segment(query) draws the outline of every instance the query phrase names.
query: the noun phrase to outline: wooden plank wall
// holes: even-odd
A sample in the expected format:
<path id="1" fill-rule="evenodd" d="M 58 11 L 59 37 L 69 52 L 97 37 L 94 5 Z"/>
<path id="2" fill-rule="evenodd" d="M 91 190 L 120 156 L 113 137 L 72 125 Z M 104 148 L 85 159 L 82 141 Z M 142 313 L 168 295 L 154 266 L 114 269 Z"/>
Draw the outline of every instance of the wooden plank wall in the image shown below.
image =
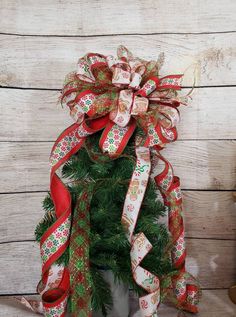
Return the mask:
<path id="1" fill-rule="evenodd" d="M 142 1 L 106 0 L 43 0 L 39 1 L 25 0 L 1 0 L 0 5 L 1 14 L 0 25 L 0 113 L 1 119 L 0 142 L 0 162 L 1 166 L 0 191 L 1 220 L 0 225 L 0 317 L 32 316 L 12 300 L 13 295 L 25 294 L 34 295 L 37 282 L 40 277 L 40 264 L 38 247 L 34 241 L 34 228 L 42 215 L 41 202 L 49 186 L 49 174 L 48 157 L 52 143 L 60 132 L 71 123 L 68 113 L 56 104 L 65 74 L 75 69 L 78 58 L 89 51 L 107 54 L 114 53 L 119 44 L 125 45 L 136 55 L 147 59 L 154 58 L 163 50 L 166 56 L 162 74 L 185 72 L 184 87 L 191 87 L 195 70 L 197 85 L 190 105 L 181 109 L 182 120 L 179 129 L 179 140 L 164 151 L 174 165 L 176 172 L 181 178 L 184 197 L 185 219 L 188 250 L 187 268 L 199 278 L 203 289 L 203 297 L 199 317 L 235 316 L 236 308 L 227 297 L 227 289 L 236 282 L 236 213 L 235 209 L 236 171 L 236 112 L 235 108 L 236 90 L 236 2 L 232 0 L 165 1 L 151 0 Z M 162 307 L 160 316 L 171 317 L 177 314 L 173 309 Z"/>

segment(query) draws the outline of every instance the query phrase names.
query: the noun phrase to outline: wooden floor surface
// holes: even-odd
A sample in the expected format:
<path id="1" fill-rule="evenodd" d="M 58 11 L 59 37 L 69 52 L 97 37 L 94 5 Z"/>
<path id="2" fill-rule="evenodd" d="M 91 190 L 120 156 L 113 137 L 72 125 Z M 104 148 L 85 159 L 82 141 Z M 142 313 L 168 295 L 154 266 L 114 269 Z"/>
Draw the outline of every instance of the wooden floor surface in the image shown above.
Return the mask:
<path id="1" fill-rule="evenodd" d="M 187 269 L 200 280 L 203 291 L 198 317 L 236 317 L 236 306 L 228 298 L 228 288 L 236 282 L 236 105 L 236 0 L 167 1 L 149 0 L 144 1 L 106 0 L 40 0 L 0 0 L 0 118 L 1 122 L 0 141 L 0 317 L 30 317 L 35 315 L 20 306 L 13 298 L 21 295 L 34 296 L 40 273 L 39 247 L 34 240 L 34 227 L 43 215 L 41 203 L 49 188 L 49 169 L 48 158 L 54 139 L 72 122 L 66 109 L 62 109 L 57 103 L 65 75 L 75 69 L 78 58 L 89 52 L 98 52 L 104 54 L 115 54 L 118 45 L 124 44 L 136 55 L 146 59 L 155 59 L 161 51 L 165 53 L 165 59 L 162 74 L 185 73 L 183 93 L 187 93 L 195 80 L 196 87 L 188 107 L 180 107 L 179 140 L 162 152 L 169 158 L 182 183 L 186 232 L 188 252 Z M 162 305 L 159 311 L 159 317 L 177 317 L 177 311 L 171 307 Z M 131 298 L 132 317 L 139 317 L 137 303 Z"/>
<path id="2" fill-rule="evenodd" d="M 199 307 L 201 312 L 195 317 L 213 317 L 220 316 L 235 317 L 235 306 L 229 299 L 226 290 L 203 290 L 203 299 Z M 30 311 L 26 309 L 20 304 L 11 296 L 8 296 L 0 298 L 0 316 L 23 317 L 33 317 L 36 315 Z M 159 317 L 178 317 L 178 311 L 174 308 L 170 306 L 165 305 L 161 305 L 159 309 Z M 130 317 L 141 317 L 138 305 L 137 300 L 131 297 L 130 300 Z M 185 317 L 190 317 L 194 315 L 188 314 L 186 312 Z M 31 298 L 37 299 L 37 296 L 31 296 Z M 65 317 L 70 317 L 69 314 Z M 122 317 L 128 317 L 127 315 Z"/>

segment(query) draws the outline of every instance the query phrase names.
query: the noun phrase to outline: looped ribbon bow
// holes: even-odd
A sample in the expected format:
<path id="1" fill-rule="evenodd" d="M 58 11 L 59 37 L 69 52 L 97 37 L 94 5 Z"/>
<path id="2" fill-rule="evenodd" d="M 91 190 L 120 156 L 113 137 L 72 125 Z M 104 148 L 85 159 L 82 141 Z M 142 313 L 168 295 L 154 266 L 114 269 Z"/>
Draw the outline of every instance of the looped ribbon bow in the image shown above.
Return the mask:
<path id="1" fill-rule="evenodd" d="M 192 312 L 197 312 L 197 306 L 199 294 L 198 287 L 194 281 L 186 277 L 185 264 L 186 255 L 179 180 L 174 174 L 170 163 L 160 155 L 159 151 L 168 143 L 177 140 L 177 133 L 176 126 L 179 120 L 179 112 L 177 108 L 180 104 L 185 104 L 185 99 L 178 96 L 177 91 L 181 89 L 180 82 L 182 75 L 171 75 L 159 78 L 159 63 L 155 61 L 147 61 L 134 57 L 130 51 L 123 46 L 119 46 L 117 52 L 117 58 L 94 53 L 89 53 L 78 61 L 77 72 L 68 75 L 62 93 L 61 99 L 62 105 L 68 106 L 75 123 L 64 131 L 58 138 L 53 147 L 50 158 L 51 167 L 51 178 L 50 189 L 55 208 L 56 220 L 43 236 L 40 244 L 42 261 L 42 280 L 37 288 L 42 295 L 42 302 L 39 310 L 49 317 L 61 317 L 65 316 L 66 305 L 69 294 L 73 294 L 73 288 L 77 287 L 70 282 L 70 273 L 68 268 L 56 264 L 57 259 L 64 253 L 70 242 L 71 210 L 71 198 L 68 190 L 56 173 L 59 167 L 83 146 L 86 138 L 100 130 L 103 130 L 99 144 L 102 151 L 112 158 L 119 157 L 137 127 L 143 130 L 142 134 L 136 136 L 136 150 L 137 162 L 129 186 L 125 201 L 121 220 L 127 231 L 127 237 L 131 244 L 130 254 L 132 271 L 135 282 L 145 290 L 147 294 L 139 299 L 142 317 L 152 317 L 157 316 L 157 308 L 160 302 L 160 282 L 159 277 L 141 267 L 142 261 L 152 248 L 151 244 L 143 233 L 133 234 L 149 178 L 154 179 L 164 198 L 164 202 L 169 211 L 169 228 L 173 241 L 173 248 L 171 253 L 172 261 L 177 273 L 172 278 L 172 287 L 179 307 Z M 89 302 L 83 308 L 81 315 L 78 310 L 73 316 L 91 316 L 91 306 Z M 158 160 L 164 162 L 165 166 L 164 171 L 158 174 L 156 168 Z"/>

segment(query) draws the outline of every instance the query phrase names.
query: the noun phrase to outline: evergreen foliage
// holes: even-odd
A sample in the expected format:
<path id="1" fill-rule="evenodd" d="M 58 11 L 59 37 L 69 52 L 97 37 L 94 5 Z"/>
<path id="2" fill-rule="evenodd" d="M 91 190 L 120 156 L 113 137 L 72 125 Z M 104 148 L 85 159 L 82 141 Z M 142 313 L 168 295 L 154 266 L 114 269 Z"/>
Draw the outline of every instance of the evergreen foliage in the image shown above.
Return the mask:
<path id="1" fill-rule="evenodd" d="M 112 299 L 108 285 L 104 280 L 101 273 L 101 269 L 108 269 L 112 270 L 116 280 L 123 282 L 133 289 L 140 295 L 145 295 L 144 290 L 135 283 L 132 276 L 130 258 L 130 246 L 121 223 L 121 218 L 123 206 L 128 187 L 135 165 L 136 160 L 134 148 L 134 137 L 130 140 L 123 154 L 118 158 L 113 160 L 100 151 L 98 143 L 101 133 L 96 133 L 87 139 L 84 147 L 75 154 L 71 158 L 63 167 L 62 172 L 63 177 L 67 179 L 73 202 L 73 206 L 75 206 L 77 198 L 86 185 L 93 189 L 93 195 L 90 208 L 90 221 L 91 225 L 90 234 L 90 257 L 92 284 L 92 306 L 94 310 L 102 310 L 105 317 L 108 309 L 112 306 Z M 157 200 L 156 186 L 153 180 L 149 181 L 134 233 L 143 232 L 152 244 L 153 248 L 141 263 L 142 267 L 155 274 L 162 280 L 167 276 L 174 273 L 169 256 L 170 242 L 170 238 L 165 225 L 157 223 L 159 217 L 164 216 L 164 207 L 161 202 Z M 51 226 L 55 219 L 52 200 L 49 193 L 42 204 L 46 212 L 43 219 L 38 225 L 35 230 L 36 240 L 39 241 L 46 230 Z M 57 262 L 68 264 L 68 252 L 65 252 Z"/>

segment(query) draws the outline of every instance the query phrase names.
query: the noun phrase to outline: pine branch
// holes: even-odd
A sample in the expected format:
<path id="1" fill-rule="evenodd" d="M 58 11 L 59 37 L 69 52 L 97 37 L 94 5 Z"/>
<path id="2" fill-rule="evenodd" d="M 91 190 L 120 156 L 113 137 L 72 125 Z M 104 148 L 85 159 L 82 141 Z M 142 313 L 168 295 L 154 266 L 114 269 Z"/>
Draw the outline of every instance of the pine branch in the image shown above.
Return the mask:
<path id="1" fill-rule="evenodd" d="M 112 309 L 113 301 L 109 285 L 108 284 L 104 279 L 101 272 L 97 267 L 91 266 L 91 274 L 92 284 L 91 282 L 92 288 L 92 297 L 91 301 L 93 310 L 96 311 L 102 310 L 104 316 L 107 316 L 107 312 Z"/>

